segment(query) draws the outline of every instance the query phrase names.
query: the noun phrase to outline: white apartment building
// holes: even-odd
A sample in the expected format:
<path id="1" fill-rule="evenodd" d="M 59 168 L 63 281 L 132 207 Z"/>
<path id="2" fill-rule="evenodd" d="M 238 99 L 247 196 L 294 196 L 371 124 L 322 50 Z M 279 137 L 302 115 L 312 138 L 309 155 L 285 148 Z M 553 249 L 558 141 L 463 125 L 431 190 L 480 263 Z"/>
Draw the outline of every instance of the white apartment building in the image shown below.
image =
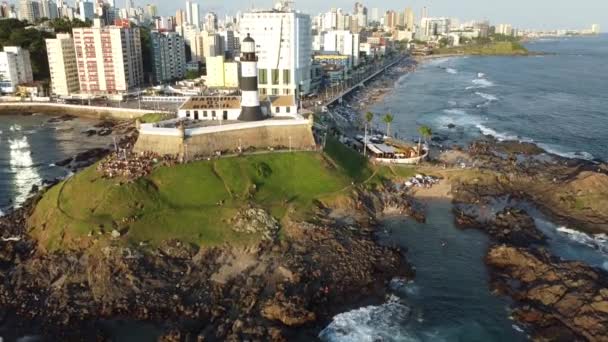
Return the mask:
<path id="1" fill-rule="evenodd" d="M 426 39 L 433 37 L 446 35 L 449 34 L 451 25 L 450 23 L 450 19 L 441 17 L 442 18 L 422 17 L 420 27 L 422 37 Z"/>
<path id="2" fill-rule="evenodd" d="M 509 36 L 513 35 L 513 28 L 511 24 L 501 24 L 496 27 L 496 34 L 500 34 Z"/>
<path id="3" fill-rule="evenodd" d="M 73 33 L 76 55 L 80 88 L 82 93 L 95 94 L 106 94 L 123 93 L 140 86 L 143 82 L 143 67 L 139 28 L 131 28 L 128 20 L 123 20 L 120 26 L 101 26 L 100 19 L 95 19 L 92 28 L 74 28 Z"/>
<path id="4" fill-rule="evenodd" d="M 0 54 L 0 76 L 3 78 L 0 81 L 0 90 L 5 93 L 12 93 L 16 91 L 18 85 L 33 82 L 33 77 L 29 52 L 19 47 L 9 46 L 5 46 L 3 51 Z"/>
<path id="5" fill-rule="evenodd" d="M 51 81 L 51 94 L 58 96 L 68 96 L 74 93 L 78 93 L 80 89 L 79 85 L 78 72 L 75 49 L 73 40 L 70 34 L 58 34 L 55 39 L 46 39 L 46 43 Z"/>
<path id="6" fill-rule="evenodd" d="M 359 63 L 360 47 L 359 49 L 360 41 L 359 34 L 354 34 L 349 31 L 327 31 L 323 36 L 323 51 L 330 52 L 337 52 L 343 55 L 349 56 L 349 66 L 352 67 L 357 66 Z"/>
<path id="7" fill-rule="evenodd" d="M 174 32 L 167 32 L 151 31 L 153 71 L 155 82 L 160 83 L 167 82 L 176 79 L 181 79 L 185 77 L 186 73 L 186 63 L 185 42 L 182 36 Z"/>
<path id="8" fill-rule="evenodd" d="M 201 33 L 198 27 L 190 24 L 186 24 L 181 26 L 176 27 L 176 31 L 183 37 L 185 42 L 187 46 L 190 51 L 190 61 L 196 63 L 200 62 L 204 59 L 203 52 L 201 36 Z"/>
<path id="9" fill-rule="evenodd" d="M 201 21 L 200 14 L 200 8 L 198 4 L 191 1 L 186 1 L 186 23 L 190 24 L 198 28 L 200 28 Z"/>
<path id="10" fill-rule="evenodd" d="M 310 92 L 311 77 L 312 35 L 311 19 L 309 15 L 296 12 L 283 6 L 273 11 L 255 11 L 244 13 L 240 20 L 240 34 L 241 40 L 249 34 L 255 41 L 258 60 L 257 66 L 259 75 L 258 80 L 260 93 L 271 95 L 294 95 L 299 96 Z"/>

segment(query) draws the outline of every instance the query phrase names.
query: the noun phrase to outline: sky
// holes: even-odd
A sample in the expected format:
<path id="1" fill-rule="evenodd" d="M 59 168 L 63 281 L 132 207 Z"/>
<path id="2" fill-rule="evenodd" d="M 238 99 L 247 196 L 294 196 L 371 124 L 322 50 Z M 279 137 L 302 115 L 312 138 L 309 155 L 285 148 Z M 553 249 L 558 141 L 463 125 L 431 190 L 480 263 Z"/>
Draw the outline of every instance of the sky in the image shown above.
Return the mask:
<path id="1" fill-rule="evenodd" d="M 407 0 L 403 1 L 387 0 L 363 0 L 362 3 L 369 8 L 378 8 L 381 13 L 389 9 L 397 10 L 412 6 L 418 19 L 422 8 L 427 5 L 430 16 L 456 17 L 464 21 L 475 19 L 485 19 L 490 20 L 492 24 L 511 24 L 518 28 L 535 29 L 579 29 L 590 28 L 591 24 L 599 24 L 604 32 L 608 32 L 608 0 L 456 0 Z M 221 15 L 233 13 L 239 10 L 245 10 L 253 7 L 262 8 L 271 8 L 275 0 L 192 0 L 199 3 L 203 12 L 214 11 Z M 312 15 L 327 11 L 332 7 L 341 8 L 348 12 L 352 11 L 355 0 L 295 0 L 296 9 Z M 133 0 L 137 6 L 143 6 L 148 3 L 157 4 L 160 15 L 174 15 L 178 8 L 185 8 L 185 0 Z M 115 0 L 117 6 L 124 7 L 127 0 Z M 72 5 L 75 0 L 67 0 Z M 10 1 L 16 4 L 16 0 Z"/>

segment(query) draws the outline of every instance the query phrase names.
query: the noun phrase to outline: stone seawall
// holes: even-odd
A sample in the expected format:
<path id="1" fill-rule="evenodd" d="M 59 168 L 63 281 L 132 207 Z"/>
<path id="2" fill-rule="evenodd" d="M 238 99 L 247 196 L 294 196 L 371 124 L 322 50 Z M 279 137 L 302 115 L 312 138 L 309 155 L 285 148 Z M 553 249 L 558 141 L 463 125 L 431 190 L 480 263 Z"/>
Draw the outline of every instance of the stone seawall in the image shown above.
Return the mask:
<path id="1" fill-rule="evenodd" d="M 75 116 L 96 119 L 110 119 L 125 120 L 134 119 L 154 111 L 148 110 L 130 109 L 124 108 L 104 107 L 73 105 L 52 103 L 27 103 L 0 103 L 0 114 L 42 113 L 52 115 L 65 115 L 67 114 Z"/>
<path id="2" fill-rule="evenodd" d="M 299 125 L 267 126 L 247 128 L 189 136 L 184 139 L 178 136 L 174 136 L 150 134 L 140 134 L 134 148 L 135 152 L 149 151 L 161 154 L 175 154 L 192 156 L 197 155 L 212 155 L 217 151 L 236 151 L 240 145 L 244 150 L 249 148 L 264 149 L 271 147 L 276 148 L 282 147 L 286 149 L 290 147 L 295 150 L 307 150 L 315 148 L 315 141 L 309 124 L 300 124 Z"/>

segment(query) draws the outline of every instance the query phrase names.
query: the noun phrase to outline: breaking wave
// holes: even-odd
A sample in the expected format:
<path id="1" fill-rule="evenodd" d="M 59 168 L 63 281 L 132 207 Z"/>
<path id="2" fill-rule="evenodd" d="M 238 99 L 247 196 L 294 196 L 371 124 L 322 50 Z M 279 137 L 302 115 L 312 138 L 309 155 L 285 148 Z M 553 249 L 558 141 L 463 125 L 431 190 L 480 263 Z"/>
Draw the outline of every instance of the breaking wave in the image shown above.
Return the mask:
<path id="1" fill-rule="evenodd" d="M 568 152 L 564 151 L 559 147 L 552 145 L 541 143 L 537 144 L 546 151 L 552 154 L 554 154 L 562 157 L 572 159 L 576 159 L 593 160 L 596 158 L 592 154 L 584 151 L 576 152 Z"/>
<path id="2" fill-rule="evenodd" d="M 319 337 L 322 341 L 329 341 L 333 342 L 342 341 L 367 341 L 371 342 L 378 341 L 403 341 L 414 340 L 414 337 L 406 332 L 402 327 L 410 317 L 411 309 L 405 305 L 395 296 L 391 296 L 386 303 L 378 306 L 369 306 L 343 313 L 335 316 L 330 324 L 320 332 Z"/>
<path id="3" fill-rule="evenodd" d="M 475 92 L 475 94 L 488 101 L 496 101 L 499 99 L 494 95 L 481 92 Z"/>
<path id="4" fill-rule="evenodd" d="M 494 83 L 484 78 L 480 78 L 472 80 L 472 83 L 476 85 L 472 86 L 470 86 L 466 88 L 468 90 L 473 89 L 486 88 L 494 86 Z"/>
<path id="5" fill-rule="evenodd" d="M 451 68 L 447 68 L 445 69 L 447 73 L 452 74 L 457 74 L 458 72 L 458 70 Z"/>
<path id="6" fill-rule="evenodd" d="M 582 244 L 597 250 L 603 254 L 608 255 L 608 235 L 604 234 L 600 234 L 592 235 L 579 231 L 565 227 L 560 227 L 556 229 L 559 233 L 566 236 L 571 240 L 577 243 Z"/>

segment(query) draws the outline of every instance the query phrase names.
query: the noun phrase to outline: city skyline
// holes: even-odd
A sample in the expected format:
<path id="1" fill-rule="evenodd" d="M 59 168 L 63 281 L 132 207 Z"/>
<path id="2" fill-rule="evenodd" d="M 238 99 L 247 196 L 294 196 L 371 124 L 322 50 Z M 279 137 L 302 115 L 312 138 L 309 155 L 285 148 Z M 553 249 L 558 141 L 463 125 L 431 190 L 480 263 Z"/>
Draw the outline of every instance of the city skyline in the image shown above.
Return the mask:
<path id="1" fill-rule="evenodd" d="M 451 0 L 407 0 L 401 5 L 389 0 L 378 0 L 374 1 L 360 1 L 369 9 L 378 8 L 381 15 L 388 9 L 398 9 L 412 6 L 418 19 L 423 7 L 427 6 L 430 17 L 457 17 L 463 20 L 486 19 L 494 23 L 509 23 L 517 27 L 531 29 L 579 29 L 586 28 L 593 24 L 599 24 L 601 28 L 608 27 L 608 1 L 598 0 L 588 0 L 584 4 L 563 0 L 515 0 L 489 4 L 480 0 L 466 0 L 456 6 Z M 245 4 L 241 1 L 233 0 L 207 0 L 199 2 L 202 12 L 214 11 L 221 15 L 234 13 L 252 8 L 270 8 L 274 2 L 273 0 L 258 1 Z M 328 11 L 331 7 L 340 8 L 351 13 L 356 0 L 336 0 L 330 3 L 319 0 L 310 0 L 305 2 L 299 1 L 294 2 L 296 9 L 312 15 Z M 174 15 L 177 10 L 185 7 L 185 1 L 168 2 L 157 0 L 134 0 L 135 5 L 144 7 L 147 3 L 157 4 L 160 15 Z M 119 0 L 116 6 L 123 6 Z M 547 11 L 540 17 L 540 11 Z"/>
<path id="2" fill-rule="evenodd" d="M 570 29 L 583 29 L 588 28 L 593 24 L 598 24 L 603 31 L 608 25 L 608 2 L 601 0 L 589 0 L 583 4 L 575 3 L 565 0 L 535 0 L 531 1 L 521 0 L 513 0 L 509 2 L 492 3 L 491 7 L 481 0 L 466 0 L 456 7 L 451 0 L 409 0 L 400 5 L 388 0 L 377 0 L 373 1 L 361 1 L 371 13 L 372 8 L 377 8 L 381 17 L 388 10 L 396 10 L 410 6 L 413 10 L 418 21 L 425 6 L 430 17 L 443 17 L 458 18 L 463 21 L 476 20 L 488 20 L 494 24 L 507 23 L 519 28 L 537 30 Z M 199 4 L 201 13 L 214 12 L 221 16 L 233 14 L 246 11 L 252 8 L 271 8 L 275 0 L 266 0 L 244 4 L 240 1 L 234 0 L 212 0 L 198 1 L 194 0 L 191 2 Z M 314 15 L 328 11 L 332 8 L 341 8 L 347 12 L 352 12 L 356 0 L 336 0 L 330 4 L 320 0 L 309 0 L 304 3 L 300 1 L 295 1 L 296 10 L 309 14 Z M 158 0 L 131 0 L 134 6 L 144 7 L 148 4 L 157 5 L 159 16 L 173 16 L 178 9 L 186 10 L 186 0 L 169 2 Z M 116 6 L 121 8 L 126 6 L 127 0 L 115 0 Z M 8 3 L 18 7 L 19 0 L 9 0 Z M 63 0 L 67 4 L 73 7 L 75 0 Z M 543 10 L 542 21 L 537 19 Z M 575 17 L 572 13 L 579 13 Z"/>

